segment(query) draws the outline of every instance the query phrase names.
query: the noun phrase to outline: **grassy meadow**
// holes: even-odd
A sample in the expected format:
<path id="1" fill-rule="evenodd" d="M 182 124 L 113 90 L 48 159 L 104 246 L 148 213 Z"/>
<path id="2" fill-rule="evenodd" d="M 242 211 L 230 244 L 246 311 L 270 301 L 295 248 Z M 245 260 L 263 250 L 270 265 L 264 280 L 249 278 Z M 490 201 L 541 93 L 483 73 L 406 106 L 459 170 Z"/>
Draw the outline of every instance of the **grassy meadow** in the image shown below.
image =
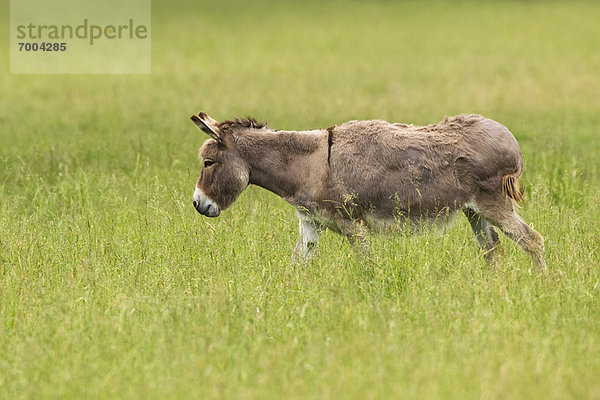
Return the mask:
<path id="1" fill-rule="evenodd" d="M 9 75 L 8 35 L 2 35 L 0 94 L 0 398 L 294 399 L 299 398 L 600 399 L 600 3 L 548 1 L 298 2 L 155 2 L 152 11 L 152 75 Z M 294 209 L 274 194 L 252 186 L 218 219 L 203 218 L 192 208 L 191 197 L 201 167 L 196 154 L 205 138 L 188 119 L 200 110 L 220 120 L 251 114 L 276 129 L 310 129 L 354 119 L 382 119 L 426 125 L 458 113 L 479 113 L 508 125 L 519 141 L 525 161 L 526 202 L 519 213 L 546 238 L 547 271 L 539 275 L 523 251 L 502 235 L 504 253 L 496 267 L 487 266 L 465 217 L 459 216 L 445 234 L 370 236 L 373 260 L 369 263 L 340 236 L 325 232 L 315 257 L 305 265 L 291 265 L 290 256 L 298 234 Z M 8 34 L 8 1 L 0 2 L 1 27 Z"/>

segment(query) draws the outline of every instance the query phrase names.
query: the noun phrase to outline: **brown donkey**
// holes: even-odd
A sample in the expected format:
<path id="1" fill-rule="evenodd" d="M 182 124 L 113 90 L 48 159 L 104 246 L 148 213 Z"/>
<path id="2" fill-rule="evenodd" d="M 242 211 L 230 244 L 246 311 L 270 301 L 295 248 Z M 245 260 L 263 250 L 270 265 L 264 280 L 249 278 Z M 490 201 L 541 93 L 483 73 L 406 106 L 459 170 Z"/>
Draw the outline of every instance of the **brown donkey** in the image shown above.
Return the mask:
<path id="1" fill-rule="evenodd" d="M 191 116 L 196 125 L 211 137 L 200 149 L 203 166 L 193 197 L 193 205 L 204 216 L 215 217 L 232 204 L 241 192 L 250 184 L 258 185 L 280 196 L 295 207 L 300 221 L 300 233 L 294 254 L 307 259 L 316 247 L 322 230 L 327 228 L 347 236 L 353 244 L 357 239 L 362 243 L 365 230 L 397 225 L 399 220 L 407 221 L 414 225 L 423 221 L 439 221 L 459 210 L 463 211 L 488 259 L 492 259 L 500 244 L 496 226 L 534 257 L 538 267 L 544 267 L 543 237 L 523 221 L 515 212 L 515 204 L 523 198 L 517 183 L 523 169 L 523 161 L 517 141 L 508 129 L 499 123 L 478 115 L 461 115 L 447 118 L 439 123 L 421 127 L 378 120 L 348 122 L 320 130 L 298 131 L 275 131 L 252 118 L 238 119 L 219 123 L 204 113 Z"/>

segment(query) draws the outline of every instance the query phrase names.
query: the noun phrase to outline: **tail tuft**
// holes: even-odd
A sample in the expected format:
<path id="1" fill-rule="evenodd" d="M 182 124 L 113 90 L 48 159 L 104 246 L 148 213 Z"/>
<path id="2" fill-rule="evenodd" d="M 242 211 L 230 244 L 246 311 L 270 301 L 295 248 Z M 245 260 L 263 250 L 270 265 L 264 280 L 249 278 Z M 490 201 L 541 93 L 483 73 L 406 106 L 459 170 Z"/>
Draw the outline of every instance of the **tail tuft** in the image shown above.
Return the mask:
<path id="1" fill-rule="evenodd" d="M 524 198 L 524 186 L 518 184 L 518 180 L 520 175 L 520 170 L 518 173 L 503 176 L 502 181 L 502 190 L 504 195 L 509 197 L 515 201 L 520 204 Z"/>

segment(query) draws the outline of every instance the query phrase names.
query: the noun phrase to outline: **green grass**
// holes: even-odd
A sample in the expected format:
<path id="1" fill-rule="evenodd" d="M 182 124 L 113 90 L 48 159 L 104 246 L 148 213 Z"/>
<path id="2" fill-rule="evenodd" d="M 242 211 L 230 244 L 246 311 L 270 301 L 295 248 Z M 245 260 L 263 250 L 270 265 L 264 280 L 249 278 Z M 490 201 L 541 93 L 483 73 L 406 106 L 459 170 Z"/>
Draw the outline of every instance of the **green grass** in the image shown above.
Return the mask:
<path id="1" fill-rule="evenodd" d="M 282 3 L 216 2 L 192 5 L 182 1 L 154 2 L 152 72 L 150 76 L 9 76 L 8 39 L 2 36 L 0 116 L 0 398 L 499 398 L 600 398 L 600 73 L 600 6 L 593 2 L 286 2 Z M 522 250 L 502 236 L 505 252 L 496 269 L 486 265 L 465 219 L 459 217 L 445 235 L 370 237 L 374 262 L 365 262 L 339 235 L 325 234 L 314 260 L 300 267 L 289 264 L 298 229 L 293 208 L 274 195 L 252 186 L 218 219 L 201 218 L 191 206 L 191 196 L 200 168 L 196 152 L 204 139 L 188 118 L 201 109 L 219 120 L 249 114 L 268 120 L 273 128 L 303 129 L 326 126 L 351 119 L 381 118 L 424 125 L 461 112 L 480 113 L 508 125 L 520 142 L 526 166 L 527 201 L 520 214 L 546 237 L 548 271 L 538 275 Z M 1 3 L 2 15 L 8 15 L 8 3 Z"/>

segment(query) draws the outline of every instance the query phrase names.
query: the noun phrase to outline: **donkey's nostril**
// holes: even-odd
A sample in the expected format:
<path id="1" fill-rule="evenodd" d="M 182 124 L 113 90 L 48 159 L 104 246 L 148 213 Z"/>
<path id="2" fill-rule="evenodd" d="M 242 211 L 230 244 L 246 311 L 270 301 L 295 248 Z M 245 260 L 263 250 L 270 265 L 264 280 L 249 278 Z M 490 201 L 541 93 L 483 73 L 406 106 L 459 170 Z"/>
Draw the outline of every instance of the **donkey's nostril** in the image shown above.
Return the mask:
<path id="1" fill-rule="evenodd" d="M 197 208 L 197 203 L 194 199 L 193 204 L 194 208 Z"/>

